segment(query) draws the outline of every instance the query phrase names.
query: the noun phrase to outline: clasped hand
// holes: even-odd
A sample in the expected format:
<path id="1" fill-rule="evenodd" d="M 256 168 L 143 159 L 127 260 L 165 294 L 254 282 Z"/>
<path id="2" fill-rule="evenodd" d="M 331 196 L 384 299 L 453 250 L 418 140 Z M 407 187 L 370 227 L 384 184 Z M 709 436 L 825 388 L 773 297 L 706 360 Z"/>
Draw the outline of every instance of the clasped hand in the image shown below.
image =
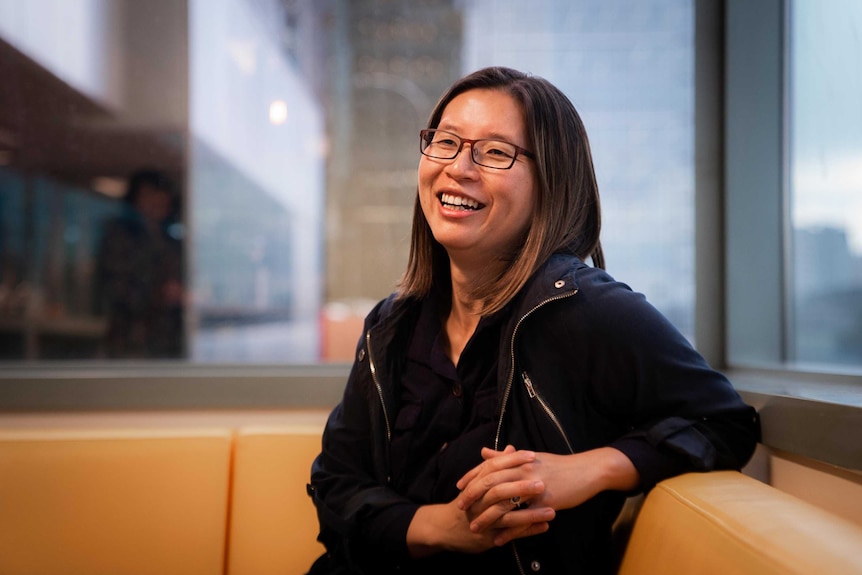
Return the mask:
<path id="1" fill-rule="evenodd" d="M 547 486 L 541 471 L 546 471 L 545 458 L 551 454 L 540 454 L 530 451 L 517 451 L 510 445 L 502 451 L 496 451 L 486 448 L 482 450 L 483 462 L 464 475 L 456 484 L 461 492 L 454 502 L 457 507 L 465 512 L 470 521 L 469 530 L 476 534 L 492 532 L 494 545 L 502 545 L 512 540 L 548 531 L 550 521 L 556 516 L 551 494 L 547 492 Z"/>
<path id="2" fill-rule="evenodd" d="M 517 471 L 523 466 L 531 466 L 536 460 L 536 453 L 528 451 L 517 451 L 510 446 L 500 452 L 483 448 L 482 455 L 485 460 L 462 477 L 457 484 L 461 492 L 451 503 L 422 506 L 418 509 L 408 529 L 407 538 L 408 548 L 413 557 L 422 557 L 444 550 L 471 553 L 479 553 L 516 539 L 546 532 L 555 514 L 554 509 L 534 502 L 545 490 L 544 482 L 526 475 L 526 470 Z M 511 499 L 516 496 L 523 501 L 533 500 L 525 507 L 516 508 Z"/>
<path id="3" fill-rule="evenodd" d="M 547 531 L 549 521 L 553 519 L 556 511 L 576 507 L 605 489 L 632 489 L 637 483 L 637 473 L 629 460 L 620 452 L 612 448 L 601 448 L 575 454 L 563 455 L 542 452 L 516 451 L 511 445 L 502 451 L 482 449 L 483 462 L 464 475 L 456 485 L 461 492 L 455 501 L 457 507 L 467 512 L 471 531 L 478 533 L 491 529 L 501 529 L 496 540 L 506 541 Z"/>
<path id="4" fill-rule="evenodd" d="M 547 531 L 557 511 L 575 507 L 606 489 L 629 490 L 638 486 L 638 473 L 628 458 L 614 448 L 606 447 L 568 455 L 521 450 L 508 446 L 502 451 L 482 449 L 483 462 L 465 474 L 456 484 L 461 493 L 449 504 L 424 506 L 419 509 L 408 531 L 408 544 L 416 557 L 442 549 L 476 553 L 505 544 L 515 539 L 532 536 Z"/>

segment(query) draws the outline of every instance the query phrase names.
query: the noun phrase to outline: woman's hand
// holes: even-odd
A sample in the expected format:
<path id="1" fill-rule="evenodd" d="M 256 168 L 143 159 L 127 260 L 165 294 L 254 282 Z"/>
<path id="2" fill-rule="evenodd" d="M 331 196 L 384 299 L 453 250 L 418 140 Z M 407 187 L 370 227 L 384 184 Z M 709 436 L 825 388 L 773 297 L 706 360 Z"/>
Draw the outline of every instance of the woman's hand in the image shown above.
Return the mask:
<path id="1" fill-rule="evenodd" d="M 463 476 L 456 485 L 462 491 L 454 502 L 471 517 L 470 529 L 475 532 L 499 528 L 499 522 L 514 510 L 514 501 L 525 502 L 532 508 L 560 510 L 574 507 L 605 490 L 631 490 L 637 486 L 639 479 L 638 473 L 629 459 L 618 450 L 606 447 L 570 455 L 517 451 L 508 446 L 502 453 L 483 448 L 482 455 L 485 461 Z"/>
<path id="2" fill-rule="evenodd" d="M 511 504 L 508 513 L 498 519 L 492 528 L 479 531 L 472 530 L 470 516 L 453 502 L 446 504 L 427 505 L 419 508 L 409 526 L 407 534 L 407 545 L 411 556 L 415 558 L 424 557 L 443 550 L 467 553 L 479 553 L 521 537 L 526 537 L 547 531 L 550 521 L 554 516 L 553 510 L 537 508 L 513 510 Z"/>
<path id="3" fill-rule="evenodd" d="M 536 506 L 517 510 L 510 500 L 506 499 L 499 514 L 491 528 L 476 530 L 470 527 L 475 517 L 458 503 L 457 499 L 447 504 L 427 505 L 419 508 L 408 528 L 407 541 L 409 552 L 415 558 L 427 556 L 442 550 L 470 553 L 479 553 L 496 546 L 501 546 L 515 539 L 546 532 L 555 513 L 553 509 Z M 488 450 L 488 458 L 497 455 L 509 455 L 504 463 L 512 467 L 528 463 L 535 459 L 535 454 L 528 451 L 517 452 L 509 445 L 503 452 Z M 541 485 L 531 487 L 522 485 L 518 491 L 539 494 L 542 489 Z M 475 476 L 484 462 L 465 476 Z"/>

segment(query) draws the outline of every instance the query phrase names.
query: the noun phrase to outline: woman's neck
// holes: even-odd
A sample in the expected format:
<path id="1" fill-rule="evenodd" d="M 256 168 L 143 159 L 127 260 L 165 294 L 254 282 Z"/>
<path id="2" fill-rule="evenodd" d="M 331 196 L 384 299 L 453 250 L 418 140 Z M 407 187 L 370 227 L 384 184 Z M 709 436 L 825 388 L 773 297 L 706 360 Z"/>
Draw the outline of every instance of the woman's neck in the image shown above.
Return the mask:
<path id="1" fill-rule="evenodd" d="M 455 303 L 458 301 L 453 294 L 453 302 L 448 314 L 443 320 L 443 332 L 445 336 L 445 352 L 455 366 L 457 366 L 462 352 L 475 331 L 481 317 L 478 312 L 474 312 L 468 305 Z"/>
<path id="2" fill-rule="evenodd" d="M 461 353 L 475 330 L 481 318 L 482 301 L 475 299 L 473 295 L 477 287 L 489 280 L 493 269 L 488 265 L 469 268 L 459 266 L 452 262 L 450 266 L 451 288 L 451 302 L 446 314 L 442 319 L 447 342 L 447 354 L 453 362 L 457 366 Z"/>

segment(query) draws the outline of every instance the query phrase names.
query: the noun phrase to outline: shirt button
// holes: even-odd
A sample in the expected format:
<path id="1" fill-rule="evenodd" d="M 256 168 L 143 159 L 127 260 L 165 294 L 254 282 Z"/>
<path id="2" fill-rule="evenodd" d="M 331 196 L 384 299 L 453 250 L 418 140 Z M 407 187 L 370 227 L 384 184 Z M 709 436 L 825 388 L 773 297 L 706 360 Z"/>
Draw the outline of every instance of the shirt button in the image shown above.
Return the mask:
<path id="1" fill-rule="evenodd" d="M 366 353 L 365 349 L 360 349 L 357 355 L 357 359 L 360 363 L 361 362 L 365 359 Z"/>
<path id="2" fill-rule="evenodd" d="M 565 281 L 563 280 L 557 280 L 554 285 L 557 289 L 564 287 L 565 285 Z"/>
<path id="3" fill-rule="evenodd" d="M 530 566 L 532 571 L 536 572 L 540 571 L 541 567 L 541 565 L 539 561 L 533 560 L 535 561 L 532 561 Z"/>
<path id="4" fill-rule="evenodd" d="M 461 397 L 463 394 L 463 390 L 462 385 L 458 382 L 457 382 L 453 385 L 452 392 L 455 397 Z"/>

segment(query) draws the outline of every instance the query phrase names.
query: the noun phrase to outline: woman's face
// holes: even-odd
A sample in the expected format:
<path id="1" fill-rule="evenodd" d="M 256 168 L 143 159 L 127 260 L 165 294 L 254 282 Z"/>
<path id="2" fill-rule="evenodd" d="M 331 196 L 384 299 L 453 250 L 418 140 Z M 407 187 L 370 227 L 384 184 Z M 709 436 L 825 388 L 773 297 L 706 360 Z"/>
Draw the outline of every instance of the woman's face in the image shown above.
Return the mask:
<path id="1" fill-rule="evenodd" d="M 421 207 L 436 240 L 443 245 L 452 259 L 490 263 L 510 254 L 522 240 L 531 220 L 537 195 L 535 167 L 532 160 L 520 153 L 510 169 L 487 168 L 474 163 L 471 156 L 471 144 L 465 144 L 454 160 L 442 160 L 421 156 L 418 171 L 418 185 Z M 445 107 L 438 128 L 468 139 L 493 139 L 507 142 L 529 149 L 523 115 L 514 98 L 504 91 L 491 89 L 474 89 L 457 96 Z"/>

